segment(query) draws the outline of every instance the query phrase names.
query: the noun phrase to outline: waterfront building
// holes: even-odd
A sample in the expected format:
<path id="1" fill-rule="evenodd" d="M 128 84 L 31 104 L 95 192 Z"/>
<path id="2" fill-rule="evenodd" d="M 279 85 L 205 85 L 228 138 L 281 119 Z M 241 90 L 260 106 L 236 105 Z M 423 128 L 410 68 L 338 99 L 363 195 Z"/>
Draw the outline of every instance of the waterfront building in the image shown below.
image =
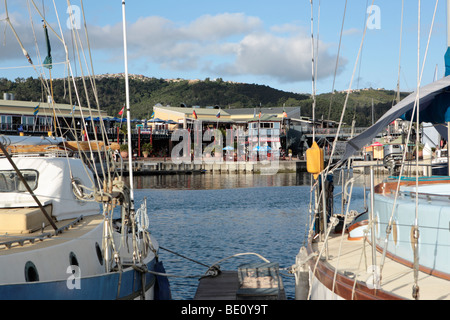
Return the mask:
<path id="1" fill-rule="evenodd" d="M 207 130 L 216 128 L 224 130 L 231 129 L 235 132 L 239 131 L 245 134 L 247 144 L 261 146 L 269 147 L 274 150 L 287 149 L 286 142 L 287 142 L 286 135 L 291 118 L 300 118 L 300 107 L 254 108 L 243 108 L 223 109 L 217 106 L 201 108 L 199 107 L 186 107 L 184 106 L 176 107 L 157 105 L 153 107 L 154 118 L 148 122 L 148 125 L 157 128 L 158 123 L 155 119 L 168 123 L 172 123 L 171 131 L 177 128 L 190 129 L 194 129 L 194 121 L 201 121 L 203 133 Z"/>
<path id="2" fill-rule="evenodd" d="M 0 134 L 17 135 L 21 134 L 28 135 L 47 135 L 51 132 L 55 133 L 54 125 L 55 121 L 59 121 L 59 126 L 65 128 L 63 134 L 69 139 L 73 138 L 73 134 L 68 128 L 76 128 L 77 134 L 80 134 L 84 128 L 81 118 L 89 117 L 89 108 L 81 107 L 65 104 L 56 103 L 46 102 L 39 102 L 14 100 L 12 94 L 4 94 L 4 99 L 0 101 Z M 106 112 L 101 111 L 92 116 L 97 117 L 102 116 L 105 120 L 109 118 Z M 85 125 L 92 130 L 94 130 L 94 126 L 86 121 Z M 57 136 L 61 136 L 60 131 Z"/>

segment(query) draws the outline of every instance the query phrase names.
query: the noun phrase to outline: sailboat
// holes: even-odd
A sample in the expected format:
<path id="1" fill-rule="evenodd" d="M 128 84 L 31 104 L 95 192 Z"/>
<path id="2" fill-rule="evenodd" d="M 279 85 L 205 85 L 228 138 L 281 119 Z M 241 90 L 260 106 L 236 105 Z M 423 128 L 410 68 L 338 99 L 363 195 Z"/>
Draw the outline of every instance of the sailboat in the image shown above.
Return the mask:
<path id="1" fill-rule="evenodd" d="M 114 299 L 170 299 L 170 287 L 159 254 L 159 244 L 150 232 L 146 198 L 135 210 L 132 172 L 128 184 L 120 175 L 116 164 L 113 160 L 113 152 L 119 146 L 107 141 L 70 141 L 51 135 L 47 137 L 22 137 L 0 136 L 0 299 L 40 300 L 55 299 L 109 300 Z M 97 171 L 97 167 L 89 159 L 101 159 L 102 175 Z M 125 6 L 124 0 L 122 6 L 124 21 L 124 41 L 126 45 Z M 130 112 L 127 82 L 127 118 L 129 127 Z M 51 59 L 46 59 L 45 65 L 51 65 Z"/>
<path id="2" fill-rule="evenodd" d="M 370 166 L 370 183 L 369 202 L 365 211 L 357 212 L 351 210 L 353 186 L 356 178 L 352 177 L 342 182 L 342 202 L 348 205 L 340 214 L 333 214 L 328 204 L 334 202 L 328 191 L 333 173 L 344 172 L 349 159 L 355 152 L 371 142 L 376 135 L 395 119 L 403 116 L 413 121 L 424 121 L 449 126 L 450 88 L 450 40 L 446 58 L 447 71 L 444 78 L 427 85 L 418 87 L 416 91 L 395 105 L 365 132 L 348 141 L 345 154 L 339 163 L 313 172 L 317 177 L 316 184 L 313 216 L 306 245 L 299 250 L 293 270 L 296 277 L 296 299 L 371 300 L 401 300 L 405 299 L 438 300 L 450 299 L 450 235 L 449 231 L 450 211 L 450 176 L 419 176 L 416 169 L 416 177 L 403 177 L 403 164 L 398 177 L 390 177 L 375 186 L 374 165 Z M 317 165 L 321 160 L 319 155 L 308 159 Z M 450 19 L 450 1 L 447 1 L 448 16 Z M 446 129 L 440 133 L 448 139 Z"/>

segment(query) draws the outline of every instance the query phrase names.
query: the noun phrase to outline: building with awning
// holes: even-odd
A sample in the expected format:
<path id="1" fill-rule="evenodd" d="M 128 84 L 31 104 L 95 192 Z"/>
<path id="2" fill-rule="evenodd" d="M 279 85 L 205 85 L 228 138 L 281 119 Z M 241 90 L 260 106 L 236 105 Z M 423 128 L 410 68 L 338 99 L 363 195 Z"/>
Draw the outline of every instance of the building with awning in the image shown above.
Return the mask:
<path id="1" fill-rule="evenodd" d="M 153 107 L 154 117 L 167 122 L 171 121 L 177 124 L 178 128 L 189 129 L 194 129 L 194 122 L 201 122 L 203 132 L 214 128 L 239 130 L 246 135 L 246 146 L 256 146 L 265 147 L 271 150 L 287 149 L 287 145 L 286 132 L 288 131 L 290 118 L 300 118 L 300 107 L 248 108 L 232 108 L 222 109 L 217 106 L 213 107 L 174 107 L 158 105 Z"/>
<path id="2" fill-rule="evenodd" d="M 300 117 L 300 107 L 253 108 L 222 109 L 218 107 L 176 107 L 157 105 L 153 107 L 154 117 L 168 121 L 171 120 L 179 124 L 179 127 L 186 128 L 195 120 L 200 120 L 204 123 L 218 124 L 241 124 L 243 125 L 255 121 L 273 121 L 282 122 L 283 118 L 296 118 Z"/>
<path id="3" fill-rule="evenodd" d="M 0 132 L 6 134 L 16 134 L 19 132 L 24 132 L 28 134 L 37 133 L 35 134 L 44 133 L 55 129 L 53 125 L 56 119 L 60 121 L 60 126 L 67 128 L 72 127 L 80 128 L 81 119 L 86 119 L 90 114 L 88 108 L 65 104 L 45 102 L 22 101 L 18 100 L 4 99 L 0 101 Z M 98 116 L 107 117 L 106 111 L 92 111 L 93 116 Z"/>

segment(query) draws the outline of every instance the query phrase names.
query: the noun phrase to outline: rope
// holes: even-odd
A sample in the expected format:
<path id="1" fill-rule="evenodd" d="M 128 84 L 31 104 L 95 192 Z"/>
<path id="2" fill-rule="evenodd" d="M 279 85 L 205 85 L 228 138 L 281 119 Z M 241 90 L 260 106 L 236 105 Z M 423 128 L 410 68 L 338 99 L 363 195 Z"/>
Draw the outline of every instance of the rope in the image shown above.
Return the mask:
<path id="1" fill-rule="evenodd" d="M 185 256 L 168 249 L 161 246 L 159 246 L 159 248 L 166 251 L 176 255 L 192 262 L 196 263 L 205 267 L 209 268 L 210 266 L 195 260 L 187 257 Z"/>
<path id="2" fill-rule="evenodd" d="M 220 260 L 213 264 L 212 264 L 211 268 L 218 265 L 220 263 L 231 258 L 232 258 L 245 255 L 255 255 L 262 259 L 264 261 L 268 263 L 270 263 L 270 261 L 262 256 L 256 253 L 239 253 Z"/>
<path id="3" fill-rule="evenodd" d="M 161 276 L 179 278 L 185 278 L 189 279 L 192 278 L 196 278 L 200 279 L 206 276 L 217 276 L 220 272 L 220 268 L 217 266 L 219 263 L 231 258 L 244 255 L 255 255 L 267 262 L 271 262 L 260 255 L 255 253 L 244 253 L 236 254 L 226 258 L 222 259 L 210 266 L 207 265 L 195 260 L 175 252 L 166 248 L 160 246 L 159 248 L 166 251 L 203 266 L 207 267 L 208 269 L 205 274 L 199 275 L 181 275 L 166 273 L 162 273 L 154 271 L 149 270 L 135 265 L 132 266 L 132 268 L 142 273 L 147 273 L 152 274 L 157 276 Z"/>
<path id="4" fill-rule="evenodd" d="M 157 276 L 161 276 L 179 278 L 200 278 L 204 276 L 202 275 L 189 275 L 187 276 L 183 275 L 179 275 L 166 273 L 162 273 L 154 271 L 148 270 L 147 268 L 140 266 L 134 265 L 130 266 L 135 270 L 140 272 L 144 274 L 147 273 L 152 274 Z"/>
<path id="5" fill-rule="evenodd" d="M 166 251 L 185 259 L 203 266 L 208 268 L 204 275 L 198 276 L 183 276 L 170 274 L 166 274 L 148 271 L 150 273 L 157 275 L 174 277 L 185 278 L 201 278 L 207 276 L 217 276 L 220 272 L 220 268 L 218 264 L 229 259 L 240 256 L 249 255 L 256 255 L 264 261 L 270 264 L 270 261 L 259 254 L 255 253 L 238 253 L 220 260 L 214 263 L 210 266 L 178 253 L 166 248 L 160 246 L 159 248 Z"/>

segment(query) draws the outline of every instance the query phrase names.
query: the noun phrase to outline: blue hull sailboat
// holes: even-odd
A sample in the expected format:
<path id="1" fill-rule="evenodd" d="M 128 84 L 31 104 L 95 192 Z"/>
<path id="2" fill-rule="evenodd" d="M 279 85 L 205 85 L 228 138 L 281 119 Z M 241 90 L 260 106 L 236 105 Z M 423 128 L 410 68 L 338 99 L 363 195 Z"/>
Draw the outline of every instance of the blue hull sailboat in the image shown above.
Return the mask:
<path id="1" fill-rule="evenodd" d="M 171 299 L 170 288 L 159 254 L 158 241 L 150 234 L 146 198 L 139 206 L 135 206 L 132 174 L 128 182 L 122 178 L 118 164 L 113 158 L 114 152 L 120 146 L 100 139 L 83 141 L 68 141 L 52 135 L 48 137 L 22 137 L 0 136 L 0 299 L 40 300 L 55 299 L 97 300 L 104 299 Z M 48 55 L 44 67 L 51 69 L 50 46 L 46 28 Z M 129 97 L 127 92 L 127 118 L 130 119 Z M 37 11 L 44 20 L 45 25 L 50 26 L 36 6 Z M 57 105 L 52 98 L 51 103 L 56 113 Z M 123 17 L 126 3 L 122 2 Z M 81 133 L 74 127 L 75 136 Z M 28 61 L 33 62 L 26 53 Z M 124 36 L 126 31 L 124 22 Z"/>

